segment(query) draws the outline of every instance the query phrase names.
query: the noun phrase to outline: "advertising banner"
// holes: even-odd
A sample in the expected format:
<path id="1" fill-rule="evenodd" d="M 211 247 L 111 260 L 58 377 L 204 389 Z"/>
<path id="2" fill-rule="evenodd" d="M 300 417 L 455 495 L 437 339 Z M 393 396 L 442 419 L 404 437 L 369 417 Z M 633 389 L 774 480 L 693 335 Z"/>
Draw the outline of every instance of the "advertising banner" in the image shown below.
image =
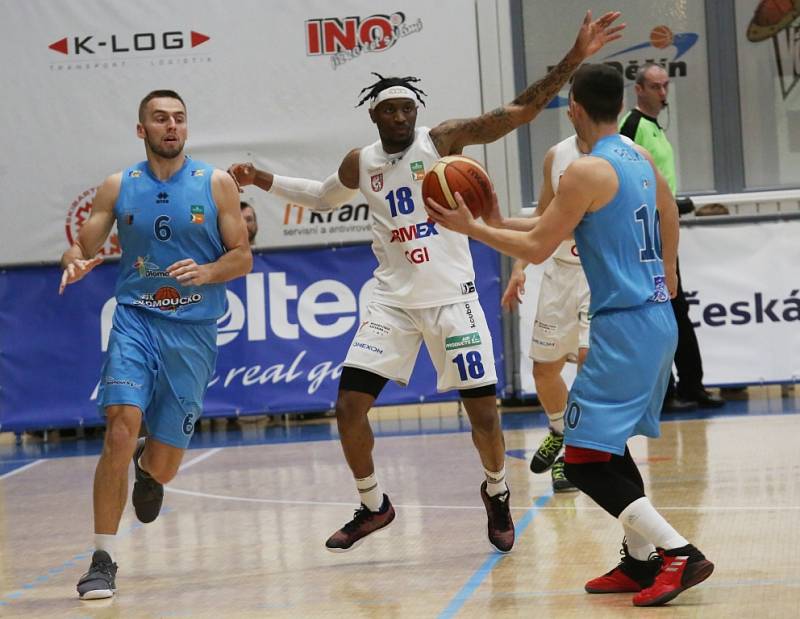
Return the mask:
<path id="1" fill-rule="evenodd" d="M 361 245 L 343 248 L 286 251 L 256 254 L 253 272 L 228 284 L 228 311 L 219 322 L 217 368 L 206 395 L 205 414 L 223 416 L 263 412 L 273 413 L 327 410 L 334 406 L 341 366 L 371 294 L 375 280 L 370 277 L 377 263 L 369 246 Z M 57 293 L 60 271 L 55 267 L 6 270 L 0 274 L 0 430 L 64 427 L 100 422 L 96 401 L 100 368 L 111 327 L 115 301 L 112 295 L 119 265 L 101 265 L 80 282 L 68 287 L 61 298 Z M 498 390 L 503 390 L 503 341 L 500 325 L 499 255 L 481 244 L 472 243 L 477 286 L 492 335 L 499 379 Z M 455 399 L 457 392 L 437 394 L 435 373 L 427 352 L 421 352 L 409 386 L 404 389 L 390 382 L 378 399 L 378 404 L 398 404 Z"/>
<path id="2" fill-rule="evenodd" d="M 800 280 L 796 266 L 800 261 L 800 221 L 772 223 L 682 227 L 679 254 L 683 288 L 690 306 L 690 314 L 700 346 L 706 385 L 726 385 L 792 382 L 800 381 Z M 527 267 L 526 295 L 520 309 L 519 363 L 522 394 L 535 393 L 531 362 L 528 355 L 543 265 Z M 567 364 L 564 375 L 570 384 L 575 374 L 575 364 Z"/>
<path id="3" fill-rule="evenodd" d="M 665 0 L 658 2 L 642 2 L 638 0 L 616 0 L 591 3 L 539 1 L 522 2 L 525 43 L 525 64 L 528 80 L 540 75 L 558 58 L 565 42 L 573 40 L 575 29 L 588 7 L 597 16 L 607 11 L 620 11 L 627 26 L 621 38 L 600 51 L 591 61 L 608 64 L 623 73 L 626 87 L 624 111 L 636 105 L 634 84 L 637 70 L 648 61 L 658 63 L 666 70 L 670 80 L 668 106 L 658 118 L 674 148 L 679 190 L 683 192 L 714 188 L 714 176 L 711 143 L 710 103 L 708 78 L 705 3 L 680 0 Z M 565 87 L 538 120 L 529 126 L 533 169 L 537 192 L 541 182 L 542 163 L 548 148 L 575 132 L 566 114 L 569 90 Z"/>
<path id="4" fill-rule="evenodd" d="M 135 3 L 88 0 L 78 3 L 33 0 L 5 4 L 0 51 L 9 61 L 0 64 L 0 83 L 6 85 L 0 124 L 6 147 L 0 150 L 0 187 L 4 196 L 0 213 L 3 223 L 0 265 L 57 260 L 88 217 L 96 189 L 107 176 L 145 158 L 143 142 L 135 136 L 139 101 L 153 89 L 173 89 L 186 101 L 189 136 L 185 152 L 220 168 L 248 159 L 266 171 L 321 180 L 335 172 L 347 151 L 374 142 L 378 137 L 365 106 L 357 107 L 361 91 L 382 76 L 416 76 L 427 96 L 418 116 L 419 126 L 433 126 L 444 120 L 480 114 L 481 106 L 475 0 L 402 0 L 379 6 L 364 0 L 239 1 L 235 6 L 212 0 L 143 1 Z M 258 207 L 262 227 L 256 246 L 269 247 L 365 241 L 369 239 L 369 218 L 362 199 L 334 213 L 319 215 L 285 204 L 257 189 L 244 194 Z M 102 251 L 107 257 L 120 254 L 114 233 Z M 482 148 L 468 154 L 482 159 Z"/>

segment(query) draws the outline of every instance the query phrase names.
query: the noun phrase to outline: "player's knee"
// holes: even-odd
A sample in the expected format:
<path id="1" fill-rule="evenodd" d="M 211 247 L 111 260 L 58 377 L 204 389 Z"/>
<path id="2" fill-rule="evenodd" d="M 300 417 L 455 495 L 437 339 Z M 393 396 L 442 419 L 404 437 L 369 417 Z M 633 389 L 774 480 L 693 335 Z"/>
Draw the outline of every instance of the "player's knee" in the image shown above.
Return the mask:
<path id="1" fill-rule="evenodd" d="M 178 468 L 177 467 L 164 464 L 156 464 L 156 465 L 149 467 L 147 472 L 154 480 L 163 485 L 169 483 L 176 476 Z"/>
<path id="2" fill-rule="evenodd" d="M 499 431 L 500 427 L 499 418 L 496 411 L 492 410 L 482 410 L 477 414 L 470 416 L 470 420 L 473 431 L 483 434 L 493 434 Z"/>
<path id="3" fill-rule="evenodd" d="M 127 463 L 135 449 L 137 435 L 130 426 L 124 423 L 119 422 L 115 423 L 111 423 L 107 426 L 105 436 L 105 450 L 108 456 L 114 459 Z"/>

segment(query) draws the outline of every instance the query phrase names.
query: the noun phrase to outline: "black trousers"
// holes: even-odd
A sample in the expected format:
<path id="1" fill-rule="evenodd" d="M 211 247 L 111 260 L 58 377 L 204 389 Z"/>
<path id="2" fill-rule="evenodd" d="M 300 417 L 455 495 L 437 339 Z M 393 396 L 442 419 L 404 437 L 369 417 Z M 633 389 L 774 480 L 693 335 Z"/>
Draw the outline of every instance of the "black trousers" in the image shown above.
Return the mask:
<path id="1" fill-rule="evenodd" d="M 684 292 L 678 262 L 678 289 L 676 297 L 671 301 L 677 324 L 678 332 L 678 343 L 674 360 L 677 369 L 678 379 L 677 388 L 674 376 L 671 374 L 666 396 L 668 398 L 676 396 L 685 399 L 693 399 L 703 388 L 703 374 L 702 361 L 695 331 L 689 316 L 689 305 Z"/>

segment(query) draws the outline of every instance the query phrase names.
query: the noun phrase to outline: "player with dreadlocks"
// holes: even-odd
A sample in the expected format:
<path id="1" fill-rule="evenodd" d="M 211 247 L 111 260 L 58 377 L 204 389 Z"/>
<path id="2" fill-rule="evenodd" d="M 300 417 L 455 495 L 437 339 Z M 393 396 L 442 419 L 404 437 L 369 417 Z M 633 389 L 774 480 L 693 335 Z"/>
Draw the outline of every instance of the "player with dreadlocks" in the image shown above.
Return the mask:
<path id="1" fill-rule="evenodd" d="M 542 79 L 528 87 L 511 103 L 475 118 L 446 121 L 432 128 L 416 127 L 418 101 L 424 104 L 417 77 L 383 78 L 361 91 L 359 105 L 369 102 L 369 114 L 380 135 L 376 143 L 349 151 L 336 173 L 322 182 L 280 176 L 254 168 L 250 163 L 233 164 L 229 171 L 242 186 L 252 184 L 290 202 L 325 211 L 352 201 L 360 190 L 370 205 L 374 251 L 379 263 L 374 275 L 378 283 L 343 365 L 336 406 L 337 422 L 345 458 L 353 474 L 361 502 L 353 518 L 325 542 L 332 553 L 352 550 L 364 537 L 392 523 L 396 511 L 376 478 L 372 456 L 374 441 L 367 414 L 388 379 L 407 385 L 423 339 L 438 374 L 438 391 L 458 389 L 471 422 L 473 439 L 486 475 L 479 491 L 488 514 L 488 539 L 500 552 L 510 552 L 515 539 L 509 504 L 510 494 L 505 480 L 504 441 L 496 405 L 494 356 L 491 336 L 475 290 L 472 261 L 466 237 L 437 227 L 429 222 L 421 198 L 421 180 L 440 157 L 461 153 L 466 145 L 491 143 L 533 119 L 560 90 L 579 65 L 606 44 L 620 37 L 622 26 L 612 26 L 620 15 L 614 11 L 593 22 L 588 12 L 570 52 Z M 497 209 L 485 218 L 497 226 L 503 222 Z"/>

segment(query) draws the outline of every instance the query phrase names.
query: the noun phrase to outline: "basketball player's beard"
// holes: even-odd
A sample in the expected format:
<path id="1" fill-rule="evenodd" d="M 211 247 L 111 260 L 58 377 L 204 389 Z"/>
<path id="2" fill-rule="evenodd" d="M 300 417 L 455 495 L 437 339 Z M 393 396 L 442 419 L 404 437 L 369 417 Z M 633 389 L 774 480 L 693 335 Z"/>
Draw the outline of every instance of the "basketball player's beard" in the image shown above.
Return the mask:
<path id="1" fill-rule="evenodd" d="M 179 141 L 175 148 L 170 149 L 164 148 L 161 144 L 150 139 L 149 134 L 147 137 L 147 142 L 150 149 L 153 153 L 165 159 L 172 159 L 177 157 L 182 153 L 184 144 Z"/>
<path id="2" fill-rule="evenodd" d="M 395 153 L 404 151 L 410 147 L 414 140 L 414 131 L 412 130 L 407 138 L 401 140 L 388 137 L 381 136 L 382 146 L 387 153 Z"/>

